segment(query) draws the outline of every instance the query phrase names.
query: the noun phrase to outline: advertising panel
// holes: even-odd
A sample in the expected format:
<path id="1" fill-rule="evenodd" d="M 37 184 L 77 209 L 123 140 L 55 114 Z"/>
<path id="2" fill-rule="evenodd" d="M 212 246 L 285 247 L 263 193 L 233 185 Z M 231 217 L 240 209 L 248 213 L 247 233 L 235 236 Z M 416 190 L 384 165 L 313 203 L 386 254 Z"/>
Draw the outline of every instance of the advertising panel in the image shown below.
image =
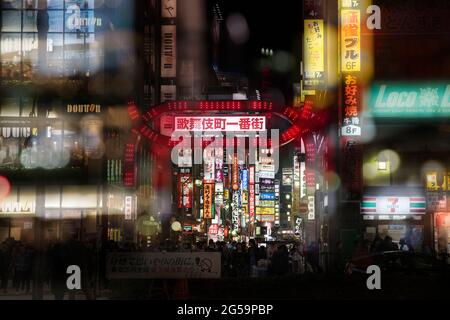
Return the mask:
<path id="1" fill-rule="evenodd" d="M 178 253 L 173 252 L 169 253 L 156 253 L 113 253 L 107 256 L 107 277 L 110 279 L 179 279 L 220 278 L 221 274 L 221 258 L 220 253 L 214 252 Z"/>

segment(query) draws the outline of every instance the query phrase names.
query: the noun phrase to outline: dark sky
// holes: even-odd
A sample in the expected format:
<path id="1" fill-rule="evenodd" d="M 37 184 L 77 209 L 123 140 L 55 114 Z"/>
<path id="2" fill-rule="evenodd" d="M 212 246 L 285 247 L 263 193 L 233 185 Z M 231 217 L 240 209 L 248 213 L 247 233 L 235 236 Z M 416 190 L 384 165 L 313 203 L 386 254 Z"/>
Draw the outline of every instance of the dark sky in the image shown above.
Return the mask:
<path id="1" fill-rule="evenodd" d="M 249 39 L 247 43 L 243 45 L 236 45 L 227 36 L 227 32 L 225 32 L 221 55 L 221 67 L 227 71 L 241 72 L 247 75 L 253 83 L 257 82 L 259 76 L 255 69 L 256 62 L 261 56 L 261 47 L 271 47 L 274 51 L 281 50 L 288 51 L 294 55 L 296 65 L 299 69 L 299 58 L 302 27 L 302 1 L 292 1 L 282 0 L 278 1 L 260 0 L 256 1 L 252 0 L 224 0 L 219 2 L 222 10 L 224 20 L 224 28 L 226 31 L 226 21 L 229 16 L 234 13 L 239 13 L 243 15 L 247 21 L 250 33 Z M 289 74 L 279 75 L 275 75 L 274 86 L 279 87 L 283 91 L 290 90 L 294 81 L 298 81 L 297 77 L 299 72 L 292 72 Z M 218 2 L 213 0 L 207 0 L 213 3 Z"/>

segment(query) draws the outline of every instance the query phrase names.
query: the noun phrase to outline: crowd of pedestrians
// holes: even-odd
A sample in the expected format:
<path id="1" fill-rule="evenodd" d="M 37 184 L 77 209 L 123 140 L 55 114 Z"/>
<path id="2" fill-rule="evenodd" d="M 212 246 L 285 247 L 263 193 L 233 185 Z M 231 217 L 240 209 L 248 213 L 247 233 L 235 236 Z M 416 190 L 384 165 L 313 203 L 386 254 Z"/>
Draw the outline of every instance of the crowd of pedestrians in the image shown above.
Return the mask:
<path id="1" fill-rule="evenodd" d="M 159 252 L 163 251 L 170 252 L 220 252 L 222 265 L 221 268 L 223 277 L 247 277 L 270 276 L 280 276 L 292 273 L 317 272 L 321 272 L 319 246 L 318 242 L 311 242 L 307 247 L 302 241 L 286 243 L 270 243 L 258 244 L 254 239 L 250 239 L 249 242 L 243 242 L 233 241 L 229 242 L 223 241 L 199 241 L 194 244 L 188 243 L 177 243 L 170 241 L 164 242 L 154 246 L 137 248 L 134 244 L 118 246 L 113 243 L 108 245 L 109 251 L 137 251 L 141 250 L 150 252 L 154 251 Z"/>
<path id="2" fill-rule="evenodd" d="M 67 291 L 67 266 L 74 265 L 80 266 L 83 271 L 82 284 L 83 291 L 88 299 L 93 298 L 95 291 L 95 285 L 97 262 L 97 256 L 94 242 L 83 242 L 74 240 L 63 243 L 61 242 L 51 242 L 46 247 L 39 251 L 30 244 L 23 243 L 12 238 L 8 238 L 0 244 L 0 288 L 3 294 L 30 294 L 33 289 L 33 280 L 38 279 L 41 283 L 45 284 L 45 288 L 49 289 L 56 299 L 63 299 Z"/>
<path id="3" fill-rule="evenodd" d="M 113 241 L 107 241 L 99 246 L 95 241 L 89 242 L 83 242 L 76 240 L 61 242 L 55 241 L 47 244 L 42 250 L 38 250 L 29 244 L 9 238 L 0 244 L 0 289 L 5 293 L 28 294 L 33 288 L 33 280 L 38 279 L 45 284 L 56 299 L 63 299 L 67 291 L 67 265 L 78 265 L 83 272 L 82 283 L 83 291 L 88 299 L 94 298 L 97 288 L 103 289 L 108 287 L 108 280 L 106 275 L 107 253 L 117 252 L 221 252 L 221 263 L 222 277 L 232 277 L 241 278 L 250 277 L 281 276 L 289 274 L 301 274 L 309 272 L 317 273 L 334 271 L 342 273 L 345 268 L 346 262 L 344 256 L 342 243 L 338 242 L 331 253 L 325 251 L 321 241 L 306 243 L 301 241 L 285 243 L 258 243 L 252 239 L 248 242 L 229 241 L 199 241 L 195 243 L 166 241 L 149 245 L 129 242 L 117 243 Z M 383 239 L 378 236 L 371 242 L 363 239 L 356 241 L 351 259 L 361 258 L 378 252 L 391 251 L 413 251 L 412 246 L 403 238 L 399 244 L 393 242 L 391 237 L 387 236 Z M 324 268 L 330 261 L 324 262 L 327 253 L 333 256 L 332 267 L 326 270 Z"/>

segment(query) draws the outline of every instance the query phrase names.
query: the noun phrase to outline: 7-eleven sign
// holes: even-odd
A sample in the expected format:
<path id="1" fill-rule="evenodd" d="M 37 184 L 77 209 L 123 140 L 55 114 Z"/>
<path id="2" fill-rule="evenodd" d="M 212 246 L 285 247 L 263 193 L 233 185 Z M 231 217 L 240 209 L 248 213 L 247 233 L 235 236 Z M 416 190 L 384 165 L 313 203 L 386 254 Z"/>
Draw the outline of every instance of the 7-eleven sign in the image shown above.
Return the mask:
<path id="1" fill-rule="evenodd" d="M 396 212 L 399 208 L 399 198 L 397 197 L 398 198 L 392 197 L 394 198 L 388 198 L 388 208 L 390 209 L 390 213 L 396 213 Z"/>
<path id="2" fill-rule="evenodd" d="M 404 197 L 400 196 L 398 197 L 388 196 L 384 197 L 374 196 L 364 196 L 361 205 L 361 214 L 380 215 L 387 215 L 392 214 L 399 215 L 422 214 L 426 214 L 426 201 L 425 197 L 421 196 Z"/>

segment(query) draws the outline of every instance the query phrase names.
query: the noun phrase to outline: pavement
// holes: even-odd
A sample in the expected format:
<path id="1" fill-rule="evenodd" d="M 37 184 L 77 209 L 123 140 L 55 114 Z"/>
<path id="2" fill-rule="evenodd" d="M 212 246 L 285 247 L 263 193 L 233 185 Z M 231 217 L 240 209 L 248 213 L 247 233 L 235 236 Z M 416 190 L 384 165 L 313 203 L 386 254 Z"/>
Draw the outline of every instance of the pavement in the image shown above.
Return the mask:
<path id="1" fill-rule="evenodd" d="M 0 291 L 0 300 L 33 300 L 32 291 L 28 292 L 17 292 L 12 286 L 11 280 L 7 292 Z M 64 297 L 64 300 L 87 300 L 86 295 L 81 291 L 77 291 L 73 294 L 70 294 L 67 292 Z M 48 285 L 44 285 L 44 289 L 43 300 L 56 300 Z M 109 291 L 104 290 L 95 300 L 108 300 Z"/>
<path id="2" fill-rule="evenodd" d="M 369 290 L 366 285 L 367 275 L 360 275 L 348 277 L 340 276 L 332 276 L 321 274 L 307 274 L 272 278 L 231 278 L 211 280 L 189 280 L 182 293 L 176 291 L 173 281 L 162 281 L 158 284 L 152 285 L 147 280 L 129 280 L 111 281 L 110 290 L 101 292 L 95 300 L 165 300 L 170 299 L 215 300 L 225 301 L 231 299 L 237 300 L 246 299 L 259 299 L 276 300 L 285 299 L 308 300 L 371 300 L 434 299 L 450 299 L 448 292 L 450 281 L 449 277 L 431 277 L 427 275 L 383 275 L 381 279 L 381 290 Z M 12 289 L 7 293 L 0 292 L 0 300 L 32 300 L 31 294 L 17 293 Z M 70 296 L 66 293 L 64 300 L 87 300 L 84 292 L 78 291 Z M 43 300 L 55 300 L 48 288 L 44 288 Z M 164 285 L 168 285 L 169 292 L 164 290 Z"/>

